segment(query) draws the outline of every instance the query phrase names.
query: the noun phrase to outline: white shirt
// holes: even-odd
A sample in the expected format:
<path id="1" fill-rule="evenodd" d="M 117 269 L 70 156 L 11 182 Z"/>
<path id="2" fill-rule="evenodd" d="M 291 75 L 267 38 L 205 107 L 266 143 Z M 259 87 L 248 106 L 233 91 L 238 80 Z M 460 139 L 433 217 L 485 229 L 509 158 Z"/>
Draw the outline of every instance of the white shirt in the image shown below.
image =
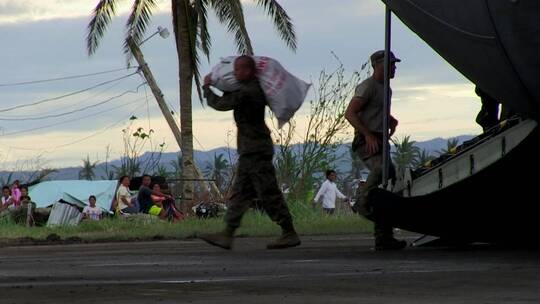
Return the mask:
<path id="1" fill-rule="evenodd" d="M 335 203 L 336 197 L 343 199 L 347 197 L 340 192 L 337 188 L 336 184 L 327 179 L 321 186 L 314 200 L 318 202 L 321 197 L 323 197 L 323 208 L 331 209 L 335 209 Z"/>
<path id="2" fill-rule="evenodd" d="M 89 218 L 93 220 L 100 220 L 100 215 L 101 217 L 102 212 L 101 208 L 97 207 L 85 206 L 82 213 L 87 215 L 88 217 Z"/>
<path id="3" fill-rule="evenodd" d="M 12 198 L 11 196 L 7 197 L 7 198 L 3 196 L 1 198 L 1 202 L 2 206 L 8 205 L 7 204 Z M 10 205 L 11 208 L 14 205 Z"/>
<path id="4" fill-rule="evenodd" d="M 121 184 L 118 189 L 117 192 L 116 199 L 118 204 L 119 210 L 121 210 L 129 206 L 123 202 L 122 198 L 124 198 L 128 201 L 132 200 L 131 199 L 131 194 L 128 188 Z"/>

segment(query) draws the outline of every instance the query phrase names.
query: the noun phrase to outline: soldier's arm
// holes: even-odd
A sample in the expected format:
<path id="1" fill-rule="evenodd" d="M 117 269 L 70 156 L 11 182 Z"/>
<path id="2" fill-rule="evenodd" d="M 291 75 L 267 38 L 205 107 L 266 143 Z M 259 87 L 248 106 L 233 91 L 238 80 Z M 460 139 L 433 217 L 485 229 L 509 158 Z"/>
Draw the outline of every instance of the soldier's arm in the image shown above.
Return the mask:
<path id="1" fill-rule="evenodd" d="M 364 135 L 366 142 L 366 149 L 368 153 L 373 154 L 377 152 L 379 148 L 378 140 L 372 132 L 368 129 L 363 121 L 359 118 L 358 113 L 362 112 L 366 104 L 366 102 L 363 98 L 359 97 L 353 97 L 347 108 L 345 112 L 345 117 L 358 133 L 359 132 Z"/>
<path id="2" fill-rule="evenodd" d="M 367 137 L 371 132 L 365 125 L 363 121 L 359 118 L 358 113 L 362 112 L 366 104 L 363 98 L 359 97 L 353 97 L 347 108 L 345 112 L 345 117 L 357 132 L 359 132 Z"/>
<path id="3" fill-rule="evenodd" d="M 219 96 L 212 92 L 208 85 L 203 86 L 204 92 L 204 96 L 206 99 L 208 105 L 216 110 L 221 111 L 229 111 L 234 109 L 234 107 L 238 105 L 241 101 L 241 91 L 229 92 L 225 92 L 223 96 Z"/>

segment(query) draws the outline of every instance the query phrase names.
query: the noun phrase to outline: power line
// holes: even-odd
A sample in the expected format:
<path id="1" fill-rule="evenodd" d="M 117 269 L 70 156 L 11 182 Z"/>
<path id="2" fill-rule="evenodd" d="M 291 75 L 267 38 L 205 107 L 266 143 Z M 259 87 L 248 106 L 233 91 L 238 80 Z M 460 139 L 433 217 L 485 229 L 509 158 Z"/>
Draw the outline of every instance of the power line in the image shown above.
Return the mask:
<path id="1" fill-rule="evenodd" d="M 127 119 L 128 119 L 138 110 L 144 106 L 144 104 L 142 104 L 138 106 L 125 118 L 124 117 L 116 122 L 97 132 L 90 135 L 69 143 L 64 144 L 54 147 L 53 151 L 57 149 L 76 144 L 93 137 L 105 132 L 106 131 L 114 127 Z M 141 97 L 138 101 L 142 100 L 142 98 Z"/>
<path id="2" fill-rule="evenodd" d="M 99 91 L 92 94 L 89 94 L 88 96 L 81 99 L 71 106 L 76 107 L 86 103 L 87 102 L 91 100 L 94 100 L 101 96 L 110 90 L 118 86 L 124 81 L 127 79 L 125 79 L 115 82 Z M 46 111 L 39 114 L 41 115 L 48 115 L 56 112 L 57 110 L 52 109 L 54 110 L 50 111 Z M 14 115 L 10 115 L 10 117 L 15 118 L 24 118 L 28 116 L 26 115 L 18 116 Z"/>
<path id="3" fill-rule="evenodd" d="M 68 120 L 56 123 L 28 129 L 17 131 L 6 133 L 2 135 L 0 135 L 0 138 L 19 134 L 26 133 L 38 130 L 54 127 L 56 126 L 65 124 L 96 116 L 101 114 L 106 113 L 111 111 L 139 101 L 144 100 L 144 97 L 143 97 L 135 100 L 135 101 L 107 109 L 106 110 L 90 114 L 82 117 L 78 117 L 71 120 Z"/>
<path id="4" fill-rule="evenodd" d="M 131 111 L 129 115 L 122 118 L 122 119 L 115 122 L 96 132 L 82 138 L 57 146 L 38 149 L 31 148 L 19 147 L 10 146 L 9 148 L 17 150 L 40 151 L 47 152 L 45 153 L 50 153 L 58 149 L 62 148 L 79 143 L 103 133 L 119 124 L 129 118 L 138 110 L 144 106 L 144 103 L 136 107 Z M 135 101 L 140 101 L 144 98 L 140 98 Z M 137 103 L 134 101 L 127 104 Z"/>
<path id="5" fill-rule="evenodd" d="M 149 98 L 148 97 L 147 87 L 145 85 L 144 89 L 146 101 L 146 107 L 147 113 L 148 127 L 149 131 L 151 129 L 150 112 Z"/>
<path id="6" fill-rule="evenodd" d="M 195 139 L 195 140 L 200 147 L 200 149 L 201 147 L 203 151 L 208 151 L 202 144 L 195 135 L 193 135 L 193 139 Z"/>
<path id="7" fill-rule="evenodd" d="M 58 100 L 85 92 L 107 84 L 122 80 L 130 77 L 138 73 L 138 71 L 135 72 L 118 78 L 117 78 L 97 84 L 87 88 L 63 95 L 57 97 L 44 99 L 36 102 L 15 106 L 8 108 L 0 109 L 0 113 L 7 112 L 18 109 L 23 108 L 29 107 L 45 103 Z"/>
<path id="8" fill-rule="evenodd" d="M 49 115 L 43 115 L 36 117 L 28 117 L 6 118 L 1 118 L 0 116 L 0 121 L 19 121 L 36 120 L 40 120 L 52 118 L 55 118 L 72 114 L 103 105 L 123 96 L 129 93 L 137 93 L 140 87 L 147 83 L 143 83 L 137 86 L 135 90 L 129 90 L 100 102 L 80 108 L 72 110 L 67 112 Z"/>
<path id="9" fill-rule="evenodd" d="M 92 73 L 88 74 L 76 75 L 62 77 L 46 79 L 29 81 L 10 83 L 5 83 L 1 84 L 0 82 L 0 87 L 19 86 L 26 85 L 43 83 L 48 82 L 52 82 L 56 81 L 76 79 L 81 78 L 94 76 L 112 73 L 125 70 L 128 69 L 132 69 L 137 68 L 139 67 L 129 67 L 125 68 L 122 68 Z"/>
<path id="10" fill-rule="evenodd" d="M 113 88 L 121 84 L 123 80 L 116 82 L 111 85 L 106 87 L 98 92 L 91 94 L 86 97 L 81 99 L 77 102 L 72 105 L 74 107 L 79 106 L 86 103 L 87 101 L 96 99 L 98 97 L 102 95 Z M 16 119 L 23 119 L 29 117 L 28 115 L 10 115 L 10 118 L 15 120 Z M 51 110 L 39 113 L 39 115 L 43 116 L 44 115 L 49 115 L 58 111 L 54 109 L 52 110 Z"/>

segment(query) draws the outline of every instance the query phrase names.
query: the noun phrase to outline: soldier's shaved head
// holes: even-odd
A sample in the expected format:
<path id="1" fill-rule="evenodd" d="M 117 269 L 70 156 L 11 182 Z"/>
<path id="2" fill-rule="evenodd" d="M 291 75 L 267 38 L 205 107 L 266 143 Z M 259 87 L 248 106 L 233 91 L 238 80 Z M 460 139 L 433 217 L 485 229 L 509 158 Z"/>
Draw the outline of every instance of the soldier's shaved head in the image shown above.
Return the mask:
<path id="1" fill-rule="evenodd" d="M 255 78 L 256 70 L 256 63 L 252 57 L 245 55 L 237 57 L 234 63 L 234 68 L 235 76 L 238 81 L 243 82 L 248 81 Z"/>

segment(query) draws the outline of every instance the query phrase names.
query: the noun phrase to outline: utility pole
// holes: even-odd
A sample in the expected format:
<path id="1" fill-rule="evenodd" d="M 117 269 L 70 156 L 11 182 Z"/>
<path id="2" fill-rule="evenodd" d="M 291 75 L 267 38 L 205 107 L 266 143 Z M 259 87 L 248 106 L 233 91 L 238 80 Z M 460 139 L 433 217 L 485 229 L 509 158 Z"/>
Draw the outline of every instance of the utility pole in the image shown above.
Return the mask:
<path id="1" fill-rule="evenodd" d="M 385 45 L 384 68 L 384 93 L 383 116 L 383 135 L 382 152 L 383 156 L 382 167 L 382 183 L 384 188 L 386 189 L 388 184 L 390 163 L 389 140 L 389 127 L 390 105 L 390 61 L 391 39 L 391 19 L 392 13 L 388 5 L 386 5 L 385 12 Z"/>
<path id="2" fill-rule="evenodd" d="M 180 150 L 182 150 L 182 139 L 180 130 L 173 117 L 165 101 L 164 96 L 161 90 L 158 86 L 152 73 L 144 59 L 144 57 L 138 45 L 130 37 L 127 41 L 128 45 L 142 72 L 158 104 L 160 109 L 168 124 L 179 146 Z M 219 199 L 223 198 L 214 181 L 209 181 L 212 194 Z M 206 187 L 204 183 L 202 173 L 195 163 L 194 165 L 195 170 L 198 179 L 201 184 L 201 188 L 206 192 Z M 193 200 L 193 198 L 184 198 L 182 199 Z"/>

